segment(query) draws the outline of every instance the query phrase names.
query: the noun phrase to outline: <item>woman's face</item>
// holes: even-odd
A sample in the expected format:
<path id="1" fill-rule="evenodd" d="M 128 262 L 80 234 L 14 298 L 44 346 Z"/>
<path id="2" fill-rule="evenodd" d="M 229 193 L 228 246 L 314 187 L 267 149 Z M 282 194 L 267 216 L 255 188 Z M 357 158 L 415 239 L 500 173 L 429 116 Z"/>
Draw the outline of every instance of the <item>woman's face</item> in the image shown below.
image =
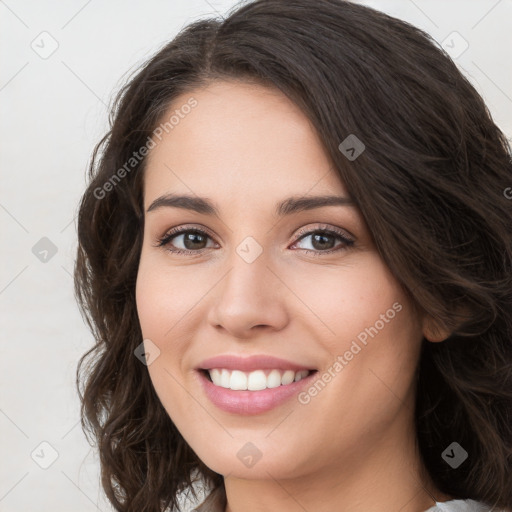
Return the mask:
<path id="1" fill-rule="evenodd" d="M 144 189 L 145 231 L 136 290 L 137 306 L 153 385 L 168 414 L 192 449 L 214 472 L 241 478 L 294 478 L 321 472 L 339 477 L 365 464 L 384 464 L 398 453 L 404 457 L 412 451 L 415 372 L 422 338 L 422 322 L 374 247 L 369 230 L 355 204 L 343 203 L 306 208 L 292 207 L 316 196 L 334 196 L 350 199 L 305 115 L 280 92 L 249 84 L 219 82 L 176 99 L 169 114 L 178 109 L 171 129 L 160 130 L 148 157 Z M 237 359 L 206 364 L 205 360 L 219 356 L 269 356 L 285 360 L 283 364 L 262 359 L 247 367 Z M 292 369 L 317 370 L 314 374 L 288 385 Z M 219 368 L 217 385 L 210 382 L 199 368 Z M 191 200 L 153 202 L 169 194 L 189 196 Z M 164 246 L 157 245 L 174 227 L 188 230 L 168 237 Z M 205 208 L 192 208 L 198 200 L 208 201 L 217 213 Z M 254 390 L 232 390 L 222 386 L 244 387 L 244 378 Z M 196 101 L 193 108 L 183 107 L 192 96 Z"/>

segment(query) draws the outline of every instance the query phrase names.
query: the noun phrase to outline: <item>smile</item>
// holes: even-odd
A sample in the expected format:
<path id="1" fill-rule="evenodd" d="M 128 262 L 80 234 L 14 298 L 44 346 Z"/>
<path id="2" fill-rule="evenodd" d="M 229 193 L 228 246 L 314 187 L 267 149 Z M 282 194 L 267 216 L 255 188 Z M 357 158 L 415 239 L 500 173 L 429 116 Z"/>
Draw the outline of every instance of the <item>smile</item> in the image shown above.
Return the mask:
<path id="1" fill-rule="evenodd" d="M 257 370 L 247 373 L 238 370 L 216 369 L 209 370 L 199 370 L 195 373 L 199 378 L 200 384 L 207 398 L 217 407 L 223 411 L 243 416 L 260 414 L 271 410 L 275 408 L 296 396 L 305 388 L 310 385 L 318 372 L 317 370 L 281 371 L 276 369 L 268 370 L 268 376 L 264 370 Z M 259 390 L 248 390 L 249 380 L 251 387 L 258 385 Z M 240 387 L 244 389 L 231 389 L 232 381 L 234 387 Z M 229 377 L 229 387 L 221 386 L 227 382 Z M 274 387 L 267 387 L 275 384 L 280 383 Z M 217 380 L 217 385 L 213 380 Z"/>
<path id="2" fill-rule="evenodd" d="M 312 370 L 303 370 L 299 371 L 287 370 L 285 371 L 277 369 L 256 370 L 249 372 L 244 372 L 240 370 L 233 370 L 221 368 L 207 370 L 208 376 L 213 384 L 219 387 L 234 390 L 244 390 L 255 391 L 275 388 L 288 385 L 293 382 L 297 382 L 311 374 Z"/>

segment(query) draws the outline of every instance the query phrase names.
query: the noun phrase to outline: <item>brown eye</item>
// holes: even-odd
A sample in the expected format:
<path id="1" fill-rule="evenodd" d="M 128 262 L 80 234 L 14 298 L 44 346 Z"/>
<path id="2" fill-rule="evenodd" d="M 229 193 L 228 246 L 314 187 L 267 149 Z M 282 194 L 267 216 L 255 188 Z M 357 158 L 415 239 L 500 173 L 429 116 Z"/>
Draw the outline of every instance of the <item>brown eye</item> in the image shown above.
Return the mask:
<path id="1" fill-rule="evenodd" d="M 178 238 L 183 235 L 183 243 L 186 249 L 192 250 L 205 248 L 207 241 L 207 237 L 200 233 L 196 232 L 187 232 L 174 238 Z"/>
<path id="2" fill-rule="evenodd" d="M 158 241 L 157 246 L 161 247 L 163 246 L 171 252 L 179 254 L 188 254 L 201 253 L 202 250 L 209 248 L 207 245 L 208 241 L 211 237 L 205 232 L 199 229 L 186 229 L 178 228 L 168 233 Z"/>
<path id="3" fill-rule="evenodd" d="M 298 247 L 309 253 L 318 254 L 316 255 L 335 252 L 346 249 L 354 244 L 354 240 L 347 237 L 344 233 L 325 229 L 316 229 L 304 233 L 294 245 L 295 246 L 304 240 L 309 240 L 309 247 Z M 340 242 L 336 245 L 336 241 Z"/>
<path id="4" fill-rule="evenodd" d="M 326 249 L 330 249 L 335 246 L 335 236 L 328 234 L 313 234 L 312 237 L 312 245 L 315 249 L 319 250 Z"/>

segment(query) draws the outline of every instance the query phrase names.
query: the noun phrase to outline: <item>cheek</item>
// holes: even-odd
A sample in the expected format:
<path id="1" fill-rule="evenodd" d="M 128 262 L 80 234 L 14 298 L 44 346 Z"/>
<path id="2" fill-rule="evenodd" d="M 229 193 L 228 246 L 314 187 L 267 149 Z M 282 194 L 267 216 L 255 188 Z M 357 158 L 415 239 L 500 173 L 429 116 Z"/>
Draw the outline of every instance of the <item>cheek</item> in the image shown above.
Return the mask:
<path id="1" fill-rule="evenodd" d="M 311 329 L 330 357 L 328 364 L 333 364 L 337 356 L 344 356 L 343 368 L 332 389 L 338 386 L 351 388 L 353 395 L 363 399 L 363 395 L 370 398 L 381 391 L 389 394 L 384 385 L 378 381 L 378 375 L 393 389 L 406 389 L 414 371 L 419 353 L 421 337 L 421 326 L 405 292 L 377 254 L 369 252 L 358 256 L 356 263 L 335 269 L 330 273 L 324 268 L 312 269 L 306 277 L 295 277 L 295 286 L 301 299 L 315 315 L 302 324 Z"/>
<path id="2" fill-rule="evenodd" d="M 307 316 L 311 314 L 316 317 L 315 324 L 325 328 L 326 340 L 347 340 L 372 325 L 398 301 L 402 305 L 405 301 L 403 290 L 375 252 L 358 253 L 347 259 L 345 264 L 332 267 L 310 265 L 307 272 L 289 271 L 286 279 L 291 289 L 297 292 Z"/>
<path id="3" fill-rule="evenodd" d="M 144 337 L 152 338 L 163 341 L 169 335 L 169 331 L 189 312 L 191 307 L 208 291 L 207 285 L 194 278 L 192 267 L 176 269 L 161 263 L 165 255 L 152 255 L 146 256 L 142 253 L 137 277 L 136 290 L 136 301 L 139 320 Z M 199 283 L 192 286 L 191 283 Z"/>
<path id="4" fill-rule="evenodd" d="M 181 383 L 180 366 L 186 345 L 185 341 L 181 342 L 183 332 L 177 328 L 181 326 L 180 321 L 190 309 L 190 287 L 185 286 L 185 280 L 180 272 L 176 272 L 171 276 L 166 268 L 152 255 L 148 255 L 143 252 L 141 256 L 136 285 L 136 297 L 137 311 L 142 332 L 143 338 L 157 346 L 160 352 L 158 356 L 147 368 L 155 391 L 167 412 L 172 419 L 186 417 L 186 406 L 188 399 Z"/>
<path id="5" fill-rule="evenodd" d="M 162 314 L 165 308 L 162 302 L 162 285 L 161 280 L 157 278 L 156 273 L 152 272 L 141 260 L 141 265 L 138 273 L 136 287 L 136 298 L 137 310 L 142 332 L 144 338 L 157 339 L 161 337 L 164 326 L 166 323 L 166 316 Z"/>

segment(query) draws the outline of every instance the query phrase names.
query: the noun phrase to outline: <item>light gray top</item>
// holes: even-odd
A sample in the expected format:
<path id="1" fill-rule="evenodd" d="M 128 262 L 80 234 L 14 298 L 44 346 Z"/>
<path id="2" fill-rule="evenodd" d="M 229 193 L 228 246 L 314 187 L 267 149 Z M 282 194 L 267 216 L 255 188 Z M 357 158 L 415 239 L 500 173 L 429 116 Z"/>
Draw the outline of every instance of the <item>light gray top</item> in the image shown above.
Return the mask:
<path id="1" fill-rule="evenodd" d="M 456 499 L 445 502 L 436 502 L 436 505 L 435 505 L 424 512 L 489 512 L 493 510 L 491 507 L 481 502 L 469 499 L 465 500 Z M 495 508 L 493 512 L 501 512 Z"/>

